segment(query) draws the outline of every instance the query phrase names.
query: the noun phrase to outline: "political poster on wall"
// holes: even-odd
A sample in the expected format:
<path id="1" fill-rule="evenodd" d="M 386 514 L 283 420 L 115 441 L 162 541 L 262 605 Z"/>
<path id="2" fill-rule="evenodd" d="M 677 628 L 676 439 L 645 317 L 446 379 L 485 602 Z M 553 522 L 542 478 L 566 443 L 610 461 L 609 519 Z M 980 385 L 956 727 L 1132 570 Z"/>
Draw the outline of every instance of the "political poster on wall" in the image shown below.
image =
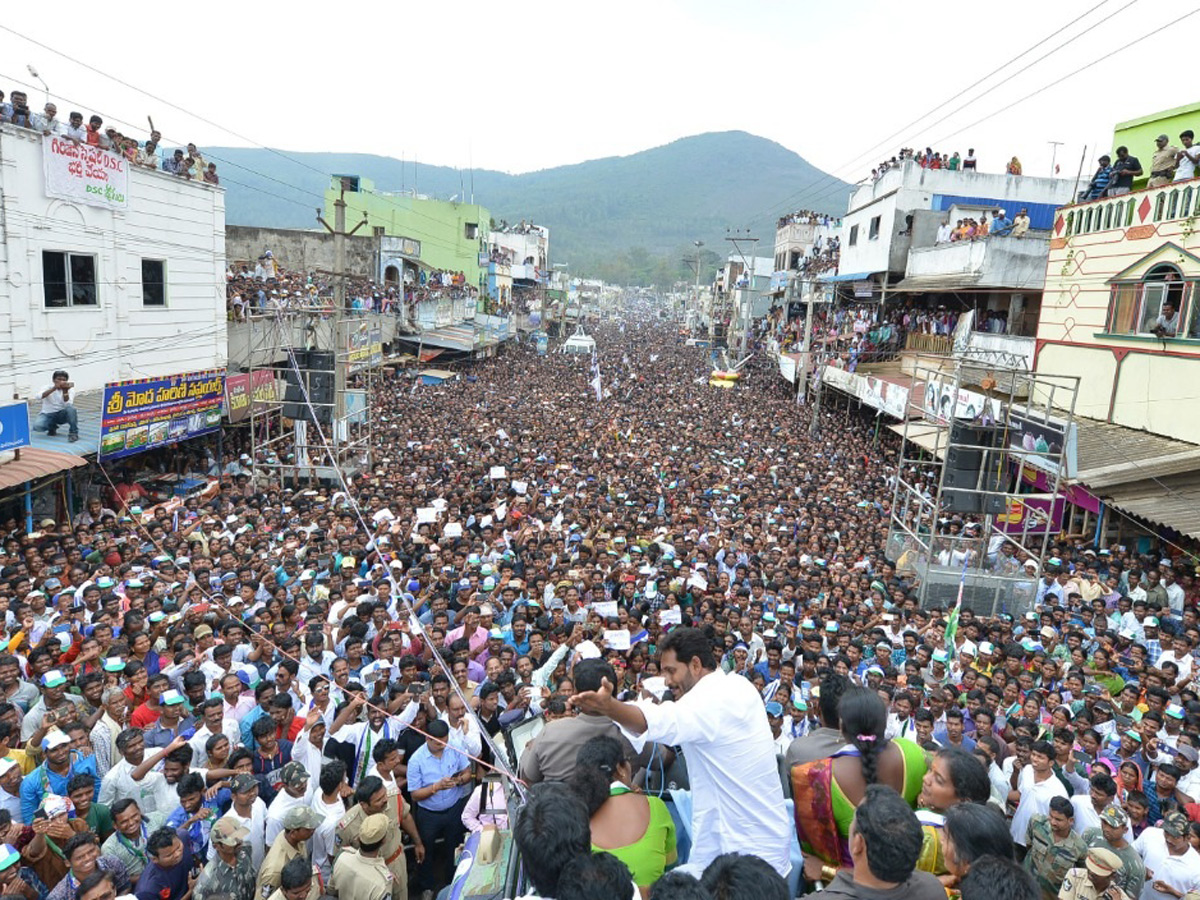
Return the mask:
<path id="1" fill-rule="evenodd" d="M 1028 465 L 1052 474 L 1057 472 L 1060 458 L 1064 467 L 1063 475 L 1068 478 L 1075 478 L 1077 470 L 1077 431 L 1075 423 L 1068 423 L 1050 418 L 1042 418 L 1035 415 L 1023 415 L 1014 409 L 1009 412 L 1008 447 L 1021 453 L 1021 459 Z"/>
<path id="2" fill-rule="evenodd" d="M 214 369 L 154 378 L 112 383 L 105 386 L 101 423 L 100 456 L 107 458 L 123 457 L 215 431 L 220 428 L 225 390 L 225 370 Z"/>
<path id="3" fill-rule="evenodd" d="M 45 192 L 48 196 L 92 206 L 113 209 L 125 209 L 128 204 L 129 162 L 122 156 L 85 144 L 77 144 L 60 137 L 48 137 L 43 142 L 43 159 L 45 182 Z"/>
<path id="4" fill-rule="evenodd" d="M 952 383 L 933 378 L 923 384 L 923 409 L 927 417 L 942 424 L 947 423 L 951 419 L 962 419 L 970 421 L 995 422 L 1001 418 L 1001 405 L 999 400 L 962 388 L 955 389 Z"/>
<path id="5" fill-rule="evenodd" d="M 381 365 L 383 360 L 382 329 L 378 326 L 370 326 L 365 323 L 355 328 L 349 333 L 348 342 L 348 372 L 353 373 Z"/>

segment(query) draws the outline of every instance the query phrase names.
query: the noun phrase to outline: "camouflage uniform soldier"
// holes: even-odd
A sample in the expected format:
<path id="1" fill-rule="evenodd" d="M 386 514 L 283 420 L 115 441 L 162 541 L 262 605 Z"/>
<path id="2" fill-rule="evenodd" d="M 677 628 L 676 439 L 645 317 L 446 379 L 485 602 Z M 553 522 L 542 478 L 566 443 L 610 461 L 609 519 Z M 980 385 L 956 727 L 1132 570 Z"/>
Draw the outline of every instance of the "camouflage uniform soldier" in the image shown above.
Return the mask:
<path id="1" fill-rule="evenodd" d="M 226 895 L 232 900 L 254 900 L 257 876 L 251 856 L 250 847 L 243 842 L 250 832 L 231 817 L 223 817 L 213 824 L 210 835 L 210 843 L 215 853 L 203 870 L 193 890 L 193 900 L 208 900 L 219 895 Z"/>
<path id="2" fill-rule="evenodd" d="M 1080 865 L 1087 853 L 1087 846 L 1080 837 L 1071 830 L 1075 811 L 1066 797 L 1056 797 L 1051 802 L 1049 815 L 1035 815 L 1028 824 L 1027 837 L 1028 852 L 1024 862 L 1025 868 L 1033 874 L 1039 883 L 1044 900 L 1053 900 L 1059 895 L 1059 890 L 1068 871 Z"/>
<path id="3" fill-rule="evenodd" d="M 1114 876 L 1121 867 L 1123 861 L 1112 851 L 1106 848 L 1094 847 L 1087 852 L 1085 867 L 1072 868 L 1066 875 L 1058 896 L 1059 900 L 1131 900 L 1128 894 L 1121 889 Z"/>

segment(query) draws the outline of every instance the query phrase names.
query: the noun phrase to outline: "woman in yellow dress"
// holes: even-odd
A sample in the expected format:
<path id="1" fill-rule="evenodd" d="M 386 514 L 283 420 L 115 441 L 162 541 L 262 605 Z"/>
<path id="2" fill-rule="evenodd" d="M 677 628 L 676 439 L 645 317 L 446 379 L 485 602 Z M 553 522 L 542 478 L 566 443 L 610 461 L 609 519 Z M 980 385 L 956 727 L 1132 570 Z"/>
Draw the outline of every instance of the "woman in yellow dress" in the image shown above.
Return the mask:
<path id="1" fill-rule="evenodd" d="M 989 801 L 991 787 L 987 772 L 980 761 L 969 752 L 960 748 L 951 747 L 940 750 L 932 761 L 924 778 L 916 812 L 924 833 L 923 847 L 917 863 L 918 869 L 941 877 L 952 873 L 946 859 L 944 832 L 946 813 L 950 808 L 963 803 L 985 804 Z"/>

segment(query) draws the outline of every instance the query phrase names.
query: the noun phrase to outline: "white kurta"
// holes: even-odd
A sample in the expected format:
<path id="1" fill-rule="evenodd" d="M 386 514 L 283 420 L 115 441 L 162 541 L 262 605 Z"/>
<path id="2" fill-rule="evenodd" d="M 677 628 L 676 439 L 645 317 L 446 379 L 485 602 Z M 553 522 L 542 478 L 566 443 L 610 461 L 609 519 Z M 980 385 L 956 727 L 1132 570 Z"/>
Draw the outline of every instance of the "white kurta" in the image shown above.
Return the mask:
<path id="1" fill-rule="evenodd" d="M 1185 853 L 1177 856 L 1171 854 L 1166 844 L 1162 828 L 1152 827 L 1144 830 L 1134 843 L 1134 847 L 1141 856 L 1147 870 L 1147 877 L 1139 900 L 1175 900 L 1176 895 L 1156 890 L 1153 886 L 1153 882 L 1160 879 L 1182 894 L 1200 888 L 1200 856 L 1195 849 L 1188 847 Z"/>
<path id="2" fill-rule="evenodd" d="M 1060 780 L 1052 774 L 1042 782 L 1035 781 L 1032 766 L 1027 766 L 1021 772 L 1018 781 L 1018 787 L 1021 797 L 1011 823 L 1011 834 L 1014 842 L 1022 846 L 1026 846 L 1028 825 L 1034 815 L 1049 815 L 1050 801 L 1056 796 L 1068 797 L 1068 792 Z"/>
<path id="3" fill-rule="evenodd" d="M 692 793 L 692 846 L 686 870 L 698 876 L 712 860 L 723 853 L 738 852 L 760 856 L 785 878 L 791 870 L 790 850 L 793 828 L 783 797 L 772 736 L 761 697 L 749 679 L 717 670 L 702 677 L 679 701 L 656 704 L 647 700 L 636 701 L 649 726 L 641 736 L 625 732 L 637 751 L 650 742 L 683 746 Z"/>

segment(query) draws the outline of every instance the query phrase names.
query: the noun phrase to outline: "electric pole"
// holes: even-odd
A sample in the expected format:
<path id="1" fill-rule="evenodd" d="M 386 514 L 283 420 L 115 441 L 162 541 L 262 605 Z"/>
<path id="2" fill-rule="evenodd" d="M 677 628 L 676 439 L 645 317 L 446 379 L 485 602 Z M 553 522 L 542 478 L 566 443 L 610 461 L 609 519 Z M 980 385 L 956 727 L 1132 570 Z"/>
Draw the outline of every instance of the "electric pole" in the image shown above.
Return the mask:
<path id="1" fill-rule="evenodd" d="M 806 305 L 806 318 L 803 337 L 800 382 L 798 393 L 803 396 L 806 392 L 810 369 L 812 365 L 812 334 L 814 315 L 814 299 L 815 291 L 813 282 L 807 280 L 802 282 Z"/>
<path id="2" fill-rule="evenodd" d="M 739 360 L 744 359 L 748 354 L 748 341 L 752 308 L 752 296 L 754 288 L 755 249 L 759 239 L 748 235 L 736 234 L 732 236 L 727 236 L 726 240 L 732 243 L 737 253 L 741 256 L 745 270 L 748 274 L 747 289 L 743 291 L 738 311 L 742 326 L 741 345 Z M 749 243 L 752 256 L 748 263 L 742 248 L 742 243 Z"/>
<path id="3" fill-rule="evenodd" d="M 317 220 L 334 236 L 334 307 L 332 320 L 333 328 L 334 382 L 334 405 L 332 427 L 332 445 L 336 452 L 341 442 L 349 438 L 348 426 L 345 420 L 347 379 L 349 364 L 349 334 L 345 327 L 346 293 L 346 238 L 356 233 L 368 221 L 367 212 L 363 210 L 363 218 L 350 232 L 346 231 L 346 205 L 344 197 L 349 179 L 341 178 L 339 182 L 339 193 L 335 203 L 335 222 L 332 229 L 318 210 Z M 334 458 L 333 464 L 338 465 L 341 460 Z"/>

